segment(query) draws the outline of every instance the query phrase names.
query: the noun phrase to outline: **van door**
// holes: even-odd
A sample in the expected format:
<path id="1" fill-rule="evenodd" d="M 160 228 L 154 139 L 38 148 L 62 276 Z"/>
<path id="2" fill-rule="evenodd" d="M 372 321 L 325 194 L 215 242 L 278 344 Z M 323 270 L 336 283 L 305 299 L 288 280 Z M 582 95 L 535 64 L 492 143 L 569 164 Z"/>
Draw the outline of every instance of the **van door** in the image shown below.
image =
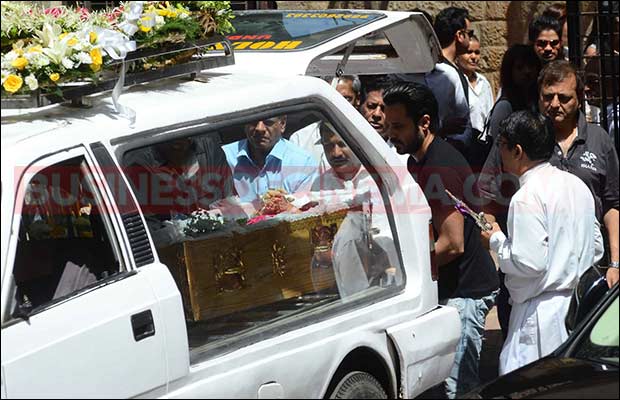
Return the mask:
<path id="1" fill-rule="evenodd" d="M 11 279 L 4 279 L 3 296 L 3 305 L 9 305 L 8 315 L 2 323 L 2 355 L 3 389 L 7 397 L 132 397 L 160 388 L 164 391 L 167 380 L 164 325 L 159 302 L 150 283 L 171 279 L 165 267 L 152 263 L 136 270 L 134 254 L 126 241 L 126 234 L 118 223 L 118 217 L 84 148 L 77 148 L 36 161 L 37 166 L 27 167 L 17 186 L 12 234 L 9 239 L 9 254 L 7 270 L 13 272 Z M 139 218 L 133 226 L 138 231 L 145 230 Z"/>
<path id="2" fill-rule="evenodd" d="M 437 376 L 448 376 L 453 363 L 457 343 L 460 337 L 460 321 L 457 310 L 451 307 L 439 307 L 411 321 L 387 328 L 387 333 L 396 347 L 399 356 L 401 375 L 401 398 L 414 398 L 435 382 Z"/>

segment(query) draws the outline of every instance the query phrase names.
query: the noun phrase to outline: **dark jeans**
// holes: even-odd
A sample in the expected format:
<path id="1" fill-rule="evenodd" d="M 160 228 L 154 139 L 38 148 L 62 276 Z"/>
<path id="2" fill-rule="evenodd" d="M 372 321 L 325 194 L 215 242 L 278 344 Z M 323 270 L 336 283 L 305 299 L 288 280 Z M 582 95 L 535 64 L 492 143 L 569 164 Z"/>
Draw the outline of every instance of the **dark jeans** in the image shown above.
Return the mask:
<path id="1" fill-rule="evenodd" d="M 499 294 L 496 299 L 496 302 L 498 319 L 501 329 L 504 342 L 507 336 L 509 324 L 511 309 L 512 308 L 509 302 L 510 295 L 504 283 L 505 274 L 499 270 L 498 272 L 500 284 L 500 290 Z"/>

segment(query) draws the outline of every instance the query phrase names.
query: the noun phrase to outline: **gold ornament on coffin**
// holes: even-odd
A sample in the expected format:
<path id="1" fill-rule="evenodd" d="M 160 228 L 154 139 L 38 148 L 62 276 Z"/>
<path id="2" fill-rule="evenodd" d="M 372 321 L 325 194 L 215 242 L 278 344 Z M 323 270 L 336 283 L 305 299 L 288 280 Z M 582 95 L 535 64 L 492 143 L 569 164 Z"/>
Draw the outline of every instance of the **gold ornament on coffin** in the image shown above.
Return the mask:
<path id="1" fill-rule="evenodd" d="M 285 254 L 286 246 L 282 245 L 276 240 L 272 246 L 272 252 L 271 254 L 272 258 L 273 274 L 282 277 L 286 274 L 286 263 Z"/>
<path id="2" fill-rule="evenodd" d="M 219 294 L 227 292 L 234 292 L 243 289 L 246 285 L 246 269 L 242 259 L 242 250 L 238 248 L 234 247 L 227 251 L 222 252 L 215 256 L 213 263 L 215 271 L 214 275 L 215 277 L 217 290 Z"/>

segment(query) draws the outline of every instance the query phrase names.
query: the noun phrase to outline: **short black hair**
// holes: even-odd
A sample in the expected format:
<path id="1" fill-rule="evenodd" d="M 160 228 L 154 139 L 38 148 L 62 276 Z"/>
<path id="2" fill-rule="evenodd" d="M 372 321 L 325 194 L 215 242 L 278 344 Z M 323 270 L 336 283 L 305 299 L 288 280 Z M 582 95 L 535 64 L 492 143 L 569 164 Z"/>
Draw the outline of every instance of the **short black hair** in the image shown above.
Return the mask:
<path id="1" fill-rule="evenodd" d="M 543 14 L 535 18 L 530 22 L 528 32 L 528 37 L 530 42 L 533 43 L 536 41 L 541 32 L 547 30 L 551 30 L 555 31 L 560 40 L 562 36 L 563 25 L 555 18 L 547 14 Z"/>
<path id="2" fill-rule="evenodd" d="M 360 101 L 360 105 L 364 103 L 367 98 L 369 93 L 373 91 L 384 91 L 387 87 L 391 86 L 392 79 L 387 76 L 378 75 L 380 76 L 366 76 L 360 77 L 362 84 L 362 88 Z"/>
<path id="3" fill-rule="evenodd" d="M 577 71 L 573 64 L 565 60 L 555 60 L 550 62 L 543 67 L 539 74 L 537 83 L 539 92 L 545 87 L 553 85 L 570 78 L 571 75 L 575 77 L 576 83 L 576 93 L 580 102 L 583 102 L 584 98 L 584 84 L 580 74 Z"/>
<path id="4" fill-rule="evenodd" d="M 431 131 L 435 133 L 438 123 L 438 104 L 436 99 L 430 88 L 422 84 L 415 82 L 410 83 L 403 83 L 395 85 L 385 90 L 383 97 L 384 103 L 388 106 L 399 104 L 404 104 L 407 114 L 416 124 L 424 114 L 429 114 L 431 121 Z"/>
<path id="5" fill-rule="evenodd" d="M 509 149 L 513 149 L 519 144 L 528 157 L 532 161 L 547 161 L 551 156 L 554 150 L 555 142 L 555 137 L 553 127 L 551 121 L 542 114 L 528 110 L 523 110 L 512 113 L 499 124 L 499 133 L 500 137 L 504 138 Z"/>
<path id="6" fill-rule="evenodd" d="M 454 7 L 449 7 L 440 11 L 435 18 L 434 29 L 442 48 L 445 48 L 455 41 L 454 36 L 458 31 L 466 28 L 466 19 L 470 19 L 468 12 L 466 9 Z"/>

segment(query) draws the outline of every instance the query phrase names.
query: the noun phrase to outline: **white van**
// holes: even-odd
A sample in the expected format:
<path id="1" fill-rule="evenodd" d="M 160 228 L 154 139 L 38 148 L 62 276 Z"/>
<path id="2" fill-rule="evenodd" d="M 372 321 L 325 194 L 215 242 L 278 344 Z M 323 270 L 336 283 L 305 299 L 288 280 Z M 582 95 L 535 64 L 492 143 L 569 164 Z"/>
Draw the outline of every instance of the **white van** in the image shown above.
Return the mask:
<path id="1" fill-rule="evenodd" d="M 123 105 L 137 113 L 133 127 L 115 113 L 112 100 L 106 95 L 90 96 L 90 108 L 53 105 L 37 109 L 2 110 L 1 148 L 2 220 L 1 250 L 2 398 L 33 397 L 307 398 L 412 397 L 441 382 L 449 374 L 461 326 L 456 309 L 438 305 L 429 234 L 430 209 L 421 191 L 397 157 L 351 105 L 323 81 L 310 77 L 271 78 L 203 72 L 190 81 L 174 78 L 132 87 L 120 98 Z M 249 125 L 281 124 L 284 138 L 310 127 L 329 127 L 360 160 L 365 183 L 334 190 L 292 187 L 287 179 L 298 174 L 310 181 L 323 178 L 314 163 L 287 165 L 288 170 L 269 171 L 269 189 L 286 189 L 287 200 L 299 206 L 274 216 L 261 213 L 268 200 L 259 187 L 255 199 L 242 198 L 245 171 L 231 164 L 230 149 L 243 143 Z M 182 149 L 190 162 L 172 162 Z"/>

